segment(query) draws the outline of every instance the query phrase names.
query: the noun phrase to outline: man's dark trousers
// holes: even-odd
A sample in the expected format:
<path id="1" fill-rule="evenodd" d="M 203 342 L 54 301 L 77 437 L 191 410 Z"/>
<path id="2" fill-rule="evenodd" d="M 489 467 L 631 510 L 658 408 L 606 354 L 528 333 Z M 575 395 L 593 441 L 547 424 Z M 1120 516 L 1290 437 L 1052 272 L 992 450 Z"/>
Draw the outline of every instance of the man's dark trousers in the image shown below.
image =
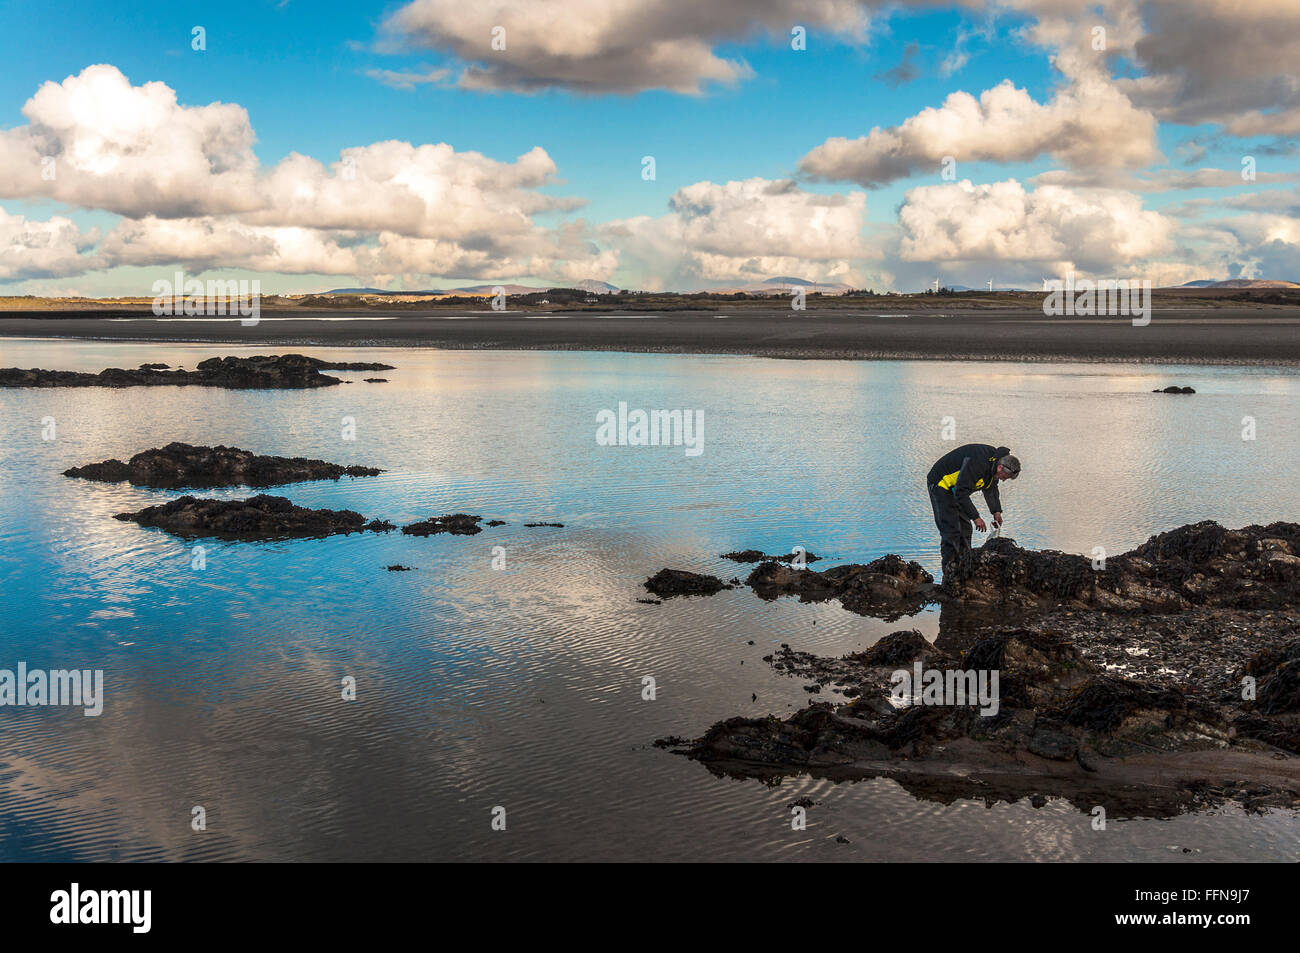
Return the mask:
<path id="1" fill-rule="evenodd" d="M 945 576 L 958 566 L 958 557 L 971 549 L 972 523 L 962 512 L 952 492 L 931 484 L 928 488 L 935 522 L 941 537 L 941 554 L 943 570 Z"/>

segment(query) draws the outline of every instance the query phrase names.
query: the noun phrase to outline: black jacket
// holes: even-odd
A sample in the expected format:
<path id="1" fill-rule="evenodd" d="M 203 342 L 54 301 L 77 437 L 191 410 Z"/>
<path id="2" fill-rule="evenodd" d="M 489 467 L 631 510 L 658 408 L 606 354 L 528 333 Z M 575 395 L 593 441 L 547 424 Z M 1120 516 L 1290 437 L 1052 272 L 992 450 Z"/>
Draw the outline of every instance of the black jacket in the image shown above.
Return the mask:
<path id="1" fill-rule="evenodd" d="M 996 469 L 998 460 L 1010 452 L 1008 448 L 981 444 L 968 444 L 959 447 L 942 456 L 929 471 L 926 484 L 951 491 L 964 516 L 972 520 L 979 518 L 980 514 L 970 499 L 971 493 L 979 488 L 991 513 L 1001 512 L 1002 507 L 997 487 Z"/>

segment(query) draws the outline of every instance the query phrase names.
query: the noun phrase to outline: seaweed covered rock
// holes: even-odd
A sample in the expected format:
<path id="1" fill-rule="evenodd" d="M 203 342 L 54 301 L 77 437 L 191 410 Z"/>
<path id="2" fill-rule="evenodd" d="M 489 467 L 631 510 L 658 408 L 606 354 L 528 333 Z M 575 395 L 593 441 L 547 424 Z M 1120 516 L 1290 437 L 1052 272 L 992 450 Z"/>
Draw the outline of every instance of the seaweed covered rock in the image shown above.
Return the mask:
<path id="1" fill-rule="evenodd" d="M 1006 704 L 1024 708 L 1048 707 L 1059 693 L 1071 691 L 1097 669 L 1087 663 L 1073 645 L 1059 638 L 1027 628 L 1015 628 L 1001 631 L 975 644 L 963 657 L 960 667 L 967 670 L 999 671 L 1001 697 Z"/>
<path id="2" fill-rule="evenodd" d="M 810 552 L 798 553 L 793 552 L 783 555 L 766 555 L 761 550 L 751 549 L 722 553 L 721 558 L 743 563 L 756 563 L 768 560 L 787 563 L 791 563 L 801 556 L 804 562 L 809 563 L 818 561 L 822 558 Z"/>
<path id="3" fill-rule="evenodd" d="M 1022 549 L 1010 537 L 997 537 L 965 555 L 953 572 L 945 576 L 944 588 L 947 593 L 970 603 L 1036 608 L 1051 603 L 1064 602 L 1082 606 L 1090 604 L 1096 580 L 1090 561 L 1080 556 L 1050 550 L 1038 551 Z"/>
<path id="4" fill-rule="evenodd" d="M 896 616 L 917 611 L 929 601 L 933 577 L 916 562 L 907 562 L 892 553 L 866 564 L 850 564 L 822 571 L 794 568 L 772 560 L 761 562 L 745 580 L 761 598 L 772 599 L 781 595 L 796 594 L 804 601 L 820 601 L 837 597 L 846 609 L 864 615 Z"/>
<path id="5" fill-rule="evenodd" d="M 392 369 L 389 365 L 366 362 L 329 362 L 299 354 L 257 355 L 246 357 L 215 357 L 200 362 L 194 371 L 160 369 L 146 364 L 136 369 L 109 368 L 97 373 L 38 369 L 0 368 L 0 387 L 57 387 L 208 386 L 232 389 L 309 389 L 341 384 L 341 379 L 320 373 L 325 370 L 377 370 Z"/>
<path id="6" fill-rule="evenodd" d="M 950 764 L 959 757 L 967 771 L 993 766 L 1012 771 L 1028 788 L 1040 780 L 1046 762 L 1070 763 L 1067 775 L 1093 773 L 1104 760 L 1152 752 L 1191 752 L 1230 746 L 1230 724 L 1223 712 L 1175 690 L 1103 673 L 1084 659 L 1072 645 L 1040 632 L 1010 629 L 980 643 L 960 661 L 933 654 L 924 663 L 928 671 L 940 670 L 944 677 L 988 671 L 1000 674 L 998 705 L 986 706 L 972 696 L 934 699 L 927 694 L 912 694 L 914 703 L 899 708 L 880 693 L 865 693 L 847 704 L 815 703 L 786 718 L 734 718 L 712 725 L 701 738 L 684 746 L 684 753 L 704 763 L 728 763 L 734 773 L 784 774 L 829 768 L 926 773 L 925 763 Z M 913 633 L 894 633 L 887 648 L 843 658 L 866 668 L 878 662 L 878 677 L 925 648 Z M 864 671 L 850 679 L 865 686 L 873 680 Z"/>
<path id="7" fill-rule="evenodd" d="M 1212 521 L 1202 521 L 1159 534 L 1117 560 L 1120 570 L 1132 578 L 1168 588 L 1191 604 L 1241 609 L 1263 609 L 1297 605 L 1300 600 L 1300 524 L 1277 522 L 1264 526 L 1253 525 L 1231 531 Z"/>
<path id="8" fill-rule="evenodd" d="M 850 698 L 872 692 L 878 694 L 886 688 L 890 671 L 908 667 L 918 660 L 929 666 L 956 666 L 957 660 L 940 650 L 916 630 L 903 630 L 888 634 L 866 650 L 837 657 L 824 657 L 797 650 L 784 643 L 777 652 L 764 657 L 776 671 L 790 676 L 810 679 L 818 688 L 833 686 Z"/>
<path id="9" fill-rule="evenodd" d="M 196 498 L 188 495 L 132 513 L 116 513 L 115 519 L 135 522 L 142 526 L 159 528 L 183 537 L 213 537 L 235 540 L 252 540 L 323 536 L 367 531 L 386 532 L 394 528 L 392 524 L 376 520 L 367 521 L 361 514 L 348 510 L 312 509 L 296 506 L 286 498 L 262 494 L 245 500 L 221 500 Z"/>
<path id="10" fill-rule="evenodd" d="M 880 639 L 875 645 L 859 653 L 851 654 L 848 658 L 861 664 L 869 666 L 894 667 L 911 664 L 916 658 L 929 660 L 942 655 L 918 630 L 901 630 L 889 634 Z"/>
<path id="11" fill-rule="evenodd" d="M 708 595 L 733 587 L 715 576 L 665 568 L 648 578 L 644 585 L 647 590 L 657 595 L 664 596 L 689 595 Z"/>
<path id="12" fill-rule="evenodd" d="M 933 646 L 917 631 L 894 632 L 863 652 L 824 658 L 783 645 L 765 659 L 780 673 L 813 681 L 803 687 L 823 697 L 828 686 L 848 701 L 815 703 L 787 717 L 733 718 L 717 723 L 696 741 L 671 745 L 721 775 L 773 779 L 800 772 L 833 779 L 889 776 L 915 795 L 947 803 L 961 797 L 991 801 L 1063 796 L 1087 812 L 1100 803 L 1121 816 L 1165 816 L 1235 800 L 1249 811 L 1300 807 L 1300 761 L 1283 753 L 1300 753 L 1300 621 L 1297 609 L 1300 526 L 1284 522 L 1233 530 L 1206 521 L 1154 536 L 1130 552 L 1099 563 L 1066 553 L 1026 551 L 1007 538 L 990 541 L 945 580 L 944 612 L 961 611 L 961 638 L 940 636 Z M 857 577 L 870 590 L 862 567 L 803 572 L 768 559 L 748 579 L 760 595 L 795 593 L 806 599 L 829 598 Z M 973 703 L 969 680 L 983 672 L 997 704 Z M 902 560 L 892 556 L 875 570 L 899 579 Z"/>
<path id="13" fill-rule="evenodd" d="M 402 534 L 421 536 L 426 536 L 446 533 L 456 535 L 472 535 L 481 532 L 479 524 L 481 517 L 467 514 L 450 514 L 410 524 L 402 527 Z"/>
<path id="14" fill-rule="evenodd" d="M 1244 666 L 1244 674 L 1256 679 L 1257 686 L 1254 710 L 1269 715 L 1300 713 L 1300 638 L 1289 644 L 1259 653 Z"/>
<path id="15" fill-rule="evenodd" d="M 256 455 L 249 451 L 227 446 L 206 447 L 174 442 L 163 447 L 143 451 L 132 456 L 126 463 L 113 459 L 64 471 L 65 476 L 105 482 L 129 482 L 134 485 L 158 488 L 207 488 L 236 486 L 267 487 L 312 480 L 330 479 L 337 480 L 343 476 L 373 476 L 383 471 L 372 467 L 344 466 L 314 459 Z"/>
<path id="16" fill-rule="evenodd" d="M 863 566 L 855 565 L 840 566 L 825 571 L 823 575 L 832 582 L 836 594 L 845 608 L 861 614 L 871 614 L 881 609 L 917 611 L 928 599 L 924 593 L 934 582 L 933 576 L 918 563 L 904 560 L 895 554 L 889 554 Z"/>
<path id="17" fill-rule="evenodd" d="M 1181 612 L 1194 605 L 1253 610 L 1297 605 L 1300 592 L 1300 526 L 1284 522 L 1229 531 L 1211 520 L 1156 535 L 1134 550 L 1112 558 L 1096 569 L 1086 557 L 1053 551 L 1024 550 L 1007 537 L 996 538 L 970 553 L 943 584 L 946 593 L 967 603 L 1035 608 L 1057 605 L 1118 611 Z"/>
<path id="18" fill-rule="evenodd" d="M 1104 675 L 1096 675 L 1087 679 L 1053 714 L 1064 722 L 1093 732 L 1114 733 L 1130 718 L 1140 712 L 1153 711 L 1165 714 L 1184 711 L 1187 706 L 1182 693 L 1172 689 Z"/>

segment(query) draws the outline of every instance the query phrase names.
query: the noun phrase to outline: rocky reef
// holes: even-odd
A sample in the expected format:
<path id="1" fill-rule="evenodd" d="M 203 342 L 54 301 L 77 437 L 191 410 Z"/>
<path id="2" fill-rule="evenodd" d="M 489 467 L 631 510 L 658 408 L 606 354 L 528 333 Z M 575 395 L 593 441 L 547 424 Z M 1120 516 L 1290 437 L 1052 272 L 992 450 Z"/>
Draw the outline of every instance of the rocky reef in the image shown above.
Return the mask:
<path id="1" fill-rule="evenodd" d="M 733 718 L 717 723 L 695 740 L 673 738 L 662 743 L 722 774 L 774 781 L 801 772 L 838 780 L 889 776 L 916 796 L 947 803 L 960 798 L 1003 800 L 1065 798 L 1085 812 L 1101 805 L 1114 816 L 1167 816 L 1232 800 L 1252 811 L 1300 807 L 1300 540 L 1300 526 L 1288 522 L 1230 530 L 1206 521 L 1163 533 L 1104 564 L 1064 553 L 1026 551 L 1007 538 L 987 542 L 945 586 L 926 595 L 927 578 L 896 556 L 818 574 L 764 562 L 751 575 L 748 584 L 811 599 L 837 597 L 852 609 L 857 588 L 868 593 L 854 611 L 923 596 L 943 603 L 939 638 L 932 644 L 914 629 L 892 633 L 864 651 L 830 659 L 785 646 L 765 659 L 778 672 L 809 681 L 808 692 L 840 694 L 843 700 L 816 702 L 785 718 Z M 919 685 L 974 684 L 979 672 L 993 685 L 994 704 L 968 696 L 922 692 Z"/>
<path id="2" fill-rule="evenodd" d="M 825 660 L 787 649 L 770 659 L 779 671 L 840 685 L 847 703 L 816 702 L 787 718 L 732 718 L 714 725 L 696 741 L 675 740 L 676 749 L 721 774 L 768 780 L 802 772 L 837 779 L 890 776 L 917 796 L 946 803 L 961 797 L 991 801 L 1062 796 L 1086 812 L 1099 805 L 1115 816 L 1166 816 L 1235 799 L 1251 810 L 1300 807 L 1300 745 L 1293 661 L 1261 660 L 1258 701 L 1226 700 L 1193 686 L 1176 687 L 1117 675 L 1094 663 L 1076 644 L 1035 628 L 1013 628 L 994 633 L 962 657 L 947 655 L 914 632 L 893 633 L 867 651 Z M 894 671 L 914 669 L 942 673 L 999 672 L 996 710 L 980 709 L 978 702 L 893 704 Z M 1277 651 L 1285 660 L 1300 654 L 1300 638 Z"/>
<path id="3" fill-rule="evenodd" d="M 227 446 L 206 447 L 174 442 L 160 448 L 155 448 L 135 454 L 126 462 L 114 459 L 65 470 L 64 476 L 104 482 L 128 482 L 134 485 L 157 488 L 209 488 L 239 486 L 266 487 L 305 481 L 376 475 L 383 472 L 377 468 L 340 465 L 312 459 L 257 455 L 249 451 Z"/>
<path id="4" fill-rule="evenodd" d="M 410 524 L 402 527 L 402 532 L 407 535 L 426 536 L 446 533 L 456 535 L 472 535 L 481 532 L 482 528 L 478 525 L 483 517 L 465 514 L 450 514 Z"/>
<path id="5" fill-rule="evenodd" d="M 748 549 L 721 554 L 721 558 L 743 563 L 755 563 L 767 560 L 789 563 L 793 563 L 800 554 L 793 553 L 782 555 L 768 555 L 757 549 Z M 803 561 L 807 563 L 818 561 L 822 558 L 810 552 L 802 553 Z"/>
<path id="6" fill-rule="evenodd" d="M 917 563 L 906 561 L 895 555 L 889 554 L 864 565 L 852 564 L 821 571 L 794 568 L 775 561 L 763 561 L 744 580 L 763 599 L 773 599 L 780 595 L 797 594 L 804 601 L 820 601 L 837 597 L 846 609 L 861 614 L 892 618 L 918 611 L 932 599 L 933 576 Z"/>
<path id="7" fill-rule="evenodd" d="M 1021 548 L 1008 538 L 995 538 L 973 552 L 944 583 L 945 594 L 968 604 L 1045 608 L 1056 606 L 1103 609 L 1112 611 L 1181 612 L 1193 606 L 1245 609 L 1264 609 L 1295 605 L 1300 594 L 1300 526 L 1288 522 L 1229 530 L 1212 521 L 1204 521 L 1154 536 L 1136 549 L 1101 561 L 1053 551 L 1029 551 Z"/>
<path id="8" fill-rule="evenodd" d="M 715 576 L 665 568 L 659 571 L 644 583 L 644 588 L 650 592 L 662 596 L 693 595 L 709 595 L 733 587 Z"/>
<path id="9" fill-rule="evenodd" d="M 822 601 L 835 598 L 849 611 L 890 619 L 917 612 L 936 597 L 933 577 L 920 565 L 890 554 L 867 564 L 844 565 L 820 572 L 782 563 L 779 557 L 765 557 L 743 582 L 761 598 L 770 600 L 785 595 L 798 595 L 801 601 Z M 658 595 L 711 594 L 741 584 L 737 578 L 729 584 L 715 576 L 666 567 L 646 581 L 645 588 Z M 749 550 L 723 557 L 748 556 Z"/>
<path id="10" fill-rule="evenodd" d="M 360 514 L 349 510 L 312 509 L 296 506 L 286 498 L 261 494 L 245 500 L 217 500 L 185 496 L 132 513 L 116 513 L 115 519 L 135 522 L 144 527 L 156 527 L 182 537 L 212 537 L 234 540 L 262 540 L 301 537 L 316 537 L 357 532 L 386 532 L 395 528 L 390 522 L 368 520 Z"/>
<path id="11" fill-rule="evenodd" d="M 207 386 L 234 389 L 308 389 L 342 384 L 341 379 L 321 373 L 328 370 L 345 371 L 372 371 L 393 369 L 391 365 L 366 362 L 329 362 L 299 354 L 214 357 L 200 362 L 194 371 L 163 369 L 147 364 L 135 369 L 108 368 L 97 373 L 38 369 L 0 368 L 0 387 L 60 387 Z"/>

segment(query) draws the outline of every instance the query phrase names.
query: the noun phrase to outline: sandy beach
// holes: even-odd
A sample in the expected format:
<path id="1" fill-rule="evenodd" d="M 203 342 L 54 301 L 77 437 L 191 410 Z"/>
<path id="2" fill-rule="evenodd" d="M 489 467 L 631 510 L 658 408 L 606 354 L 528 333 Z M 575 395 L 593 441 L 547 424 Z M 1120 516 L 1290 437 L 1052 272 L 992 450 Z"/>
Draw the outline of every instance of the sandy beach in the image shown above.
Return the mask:
<path id="1" fill-rule="evenodd" d="M 1155 310 L 1149 326 L 1135 328 L 1128 317 L 1050 318 L 1036 310 L 891 312 L 879 308 L 818 310 L 814 304 L 804 313 L 778 307 L 721 309 L 701 312 L 571 314 L 527 312 L 497 314 L 481 312 L 414 314 L 410 312 L 264 311 L 257 326 L 246 327 L 234 319 L 156 319 L 148 312 L 8 312 L 0 316 L 0 337 L 67 338 L 120 341 L 199 342 L 285 346 L 422 347 L 460 349 L 563 350 L 734 354 L 801 359 L 863 359 L 1095 361 L 1286 365 L 1300 364 L 1300 309 L 1272 307 Z"/>

